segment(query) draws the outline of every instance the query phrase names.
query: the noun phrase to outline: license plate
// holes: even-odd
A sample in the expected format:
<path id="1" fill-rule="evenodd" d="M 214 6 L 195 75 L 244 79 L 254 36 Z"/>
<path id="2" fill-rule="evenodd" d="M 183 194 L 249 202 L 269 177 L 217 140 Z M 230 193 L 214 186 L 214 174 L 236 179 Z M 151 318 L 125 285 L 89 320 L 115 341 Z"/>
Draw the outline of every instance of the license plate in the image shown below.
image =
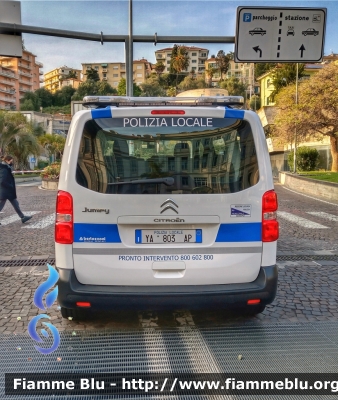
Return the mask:
<path id="1" fill-rule="evenodd" d="M 186 243 L 202 243 L 202 230 L 200 229 L 162 229 L 156 230 L 135 230 L 135 244 L 163 244 Z"/>

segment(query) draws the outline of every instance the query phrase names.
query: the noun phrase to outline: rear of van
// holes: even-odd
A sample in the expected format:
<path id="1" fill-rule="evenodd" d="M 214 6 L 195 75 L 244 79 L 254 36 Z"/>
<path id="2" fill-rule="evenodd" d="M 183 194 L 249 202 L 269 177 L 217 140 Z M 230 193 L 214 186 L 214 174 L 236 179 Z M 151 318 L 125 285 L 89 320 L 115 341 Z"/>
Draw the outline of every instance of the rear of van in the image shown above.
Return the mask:
<path id="1" fill-rule="evenodd" d="M 63 157 L 57 199 L 57 216 L 55 230 L 56 252 L 56 264 L 59 274 L 59 301 L 64 317 L 76 316 L 78 310 L 86 308 L 110 310 L 167 307 L 226 307 L 237 305 L 259 312 L 275 298 L 277 285 L 276 246 L 278 235 L 277 204 L 266 141 L 260 121 L 256 113 L 230 107 L 242 102 L 241 98 L 232 97 L 202 98 L 159 98 L 87 97 L 85 103 L 99 108 L 80 111 L 74 115 L 69 132 Z"/>

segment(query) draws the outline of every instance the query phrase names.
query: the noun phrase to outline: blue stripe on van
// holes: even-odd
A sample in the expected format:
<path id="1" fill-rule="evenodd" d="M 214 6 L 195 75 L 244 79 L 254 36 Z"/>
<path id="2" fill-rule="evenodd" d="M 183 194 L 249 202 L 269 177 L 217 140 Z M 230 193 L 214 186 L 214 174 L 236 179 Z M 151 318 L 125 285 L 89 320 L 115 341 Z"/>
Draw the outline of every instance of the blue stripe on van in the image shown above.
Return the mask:
<path id="1" fill-rule="evenodd" d="M 260 241 L 263 239 L 261 238 L 262 224 L 258 222 L 256 223 L 237 223 L 221 224 L 216 238 L 216 242 L 249 242 Z"/>
<path id="2" fill-rule="evenodd" d="M 75 223 L 74 226 L 74 242 L 85 243 L 121 243 L 121 239 L 119 234 L 117 224 L 97 224 Z M 247 242 L 262 241 L 261 237 L 262 225 L 258 221 L 257 223 L 237 223 L 221 224 L 215 242 Z"/>
<path id="3" fill-rule="evenodd" d="M 108 107 L 101 109 L 92 109 L 91 111 L 92 117 L 93 119 L 106 118 L 112 118 L 112 114 L 111 109 L 108 105 Z"/>
<path id="4" fill-rule="evenodd" d="M 224 118 L 229 118 L 244 119 L 244 110 L 242 110 L 226 108 Z"/>
<path id="5" fill-rule="evenodd" d="M 74 223 L 74 242 L 78 242 L 83 243 L 87 242 L 94 243 L 121 243 L 121 239 L 119 234 L 117 224 L 96 224 L 78 223 Z"/>

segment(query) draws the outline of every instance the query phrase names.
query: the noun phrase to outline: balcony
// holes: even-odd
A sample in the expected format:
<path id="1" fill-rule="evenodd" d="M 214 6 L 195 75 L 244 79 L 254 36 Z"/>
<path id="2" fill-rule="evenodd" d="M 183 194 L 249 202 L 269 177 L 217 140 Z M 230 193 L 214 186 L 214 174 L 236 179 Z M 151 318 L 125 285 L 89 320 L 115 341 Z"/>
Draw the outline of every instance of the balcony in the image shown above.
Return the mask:
<path id="1" fill-rule="evenodd" d="M 35 61 L 35 64 L 41 68 L 43 68 L 43 64 L 41 62 Z"/>
<path id="2" fill-rule="evenodd" d="M 15 90 L 13 89 L 10 90 L 3 88 L 0 87 L 0 92 L 11 94 L 14 94 L 15 92 Z"/>
<path id="3" fill-rule="evenodd" d="M 13 98 L 0 96 L 0 101 L 2 101 L 10 103 L 14 103 L 17 101 Z"/>
<path id="4" fill-rule="evenodd" d="M 16 78 L 15 74 L 11 74 L 3 71 L 0 71 L 0 76 L 4 76 L 14 78 Z"/>
<path id="5" fill-rule="evenodd" d="M 0 83 L 3 84 L 13 86 L 15 85 L 15 82 L 12 81 L 0 80 Z"/>
<path id="6" fill-rule="evenodd" d="M 41 70 L 39 70 L 39 75 L 44 75 L 44 72 Z"/>
<path id="7" fill-rule="evenodd" d="M 105 67 L 103 70 L 102 68 L 102 72 L 107 73 L 108 71 Z"/>
<path id="8" fill-rule="evenodd" d="M 19 87 L 19 91 L 25 93 L 26 92 L 30 92 L 31 90 L 27 88 Z"/>
<path id="9" fill-rule="evenodd" d="M 32 69 L 31 65 L 27 64 L 29 65 L 19 62 L 19 67 L 24 68 L 29 70 L 33 70 Z"/>
<path id="10" fill-rule="evenodd" d="M 30 86 L 32 85 L 31 81 L 23 80 L 24 79 L 19 79 L 19 83 Z"/>
<path id="11" fill-rule="evenodd" d="M 19 70 L 19 75 L 27 76 L 28 77 L 32 77 L 32 74 L 27 73 Z"/>

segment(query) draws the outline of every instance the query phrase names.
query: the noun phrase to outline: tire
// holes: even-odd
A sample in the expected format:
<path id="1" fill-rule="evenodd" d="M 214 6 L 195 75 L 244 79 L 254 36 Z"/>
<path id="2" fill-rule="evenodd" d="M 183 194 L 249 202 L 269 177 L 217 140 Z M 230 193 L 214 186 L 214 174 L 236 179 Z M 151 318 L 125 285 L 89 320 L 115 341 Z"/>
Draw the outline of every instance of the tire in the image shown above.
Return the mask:
<path id="1" fill-rule="evenodd" d="M 88 313 L 84 310 L 74 309 L 70 309 L 62 307 L 61 308 L 61 314 L 63 318 L 68 319 L 70 318 L 76 320 L 85 320 L 88 315 Z"/>

